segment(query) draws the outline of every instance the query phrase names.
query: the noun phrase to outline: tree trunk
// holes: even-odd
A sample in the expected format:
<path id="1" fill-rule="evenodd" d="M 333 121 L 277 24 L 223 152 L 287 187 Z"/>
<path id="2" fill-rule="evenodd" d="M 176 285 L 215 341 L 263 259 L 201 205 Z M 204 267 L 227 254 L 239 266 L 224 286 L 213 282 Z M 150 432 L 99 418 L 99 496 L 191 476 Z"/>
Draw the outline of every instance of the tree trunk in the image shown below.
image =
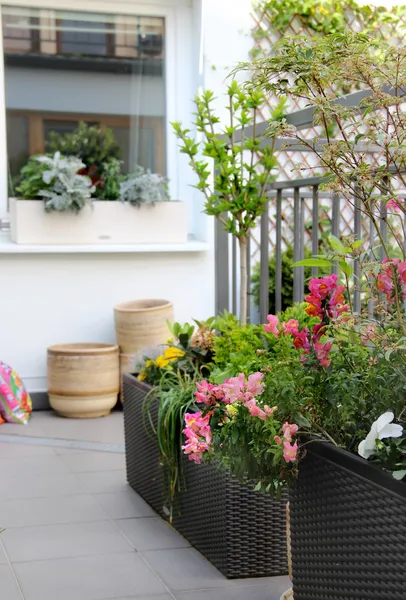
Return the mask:
<path id="1" fill-rule="evenodd" d="M 240 325 L 246 325 L 247 319 L 247 299 L 248 293 L 247 286 L 248 282 L 247 271 L 247 236 L 239 237 L 240 261 Z"/>

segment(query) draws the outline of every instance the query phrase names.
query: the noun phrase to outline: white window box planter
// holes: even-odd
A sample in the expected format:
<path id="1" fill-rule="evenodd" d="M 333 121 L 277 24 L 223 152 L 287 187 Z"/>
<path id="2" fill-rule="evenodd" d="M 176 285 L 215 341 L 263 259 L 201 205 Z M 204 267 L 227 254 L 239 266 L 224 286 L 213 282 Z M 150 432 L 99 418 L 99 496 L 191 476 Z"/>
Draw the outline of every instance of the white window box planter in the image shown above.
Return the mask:
<path id="1" fill-rule="evenodd" d="M 187 242 L 188 226 L 188 217 L 187 206 L 184 202 L 172 201 L 157 203 L 153 206 L 143 206 L 139 208 L 119 201 L 93 201 L 92 206 L 87 206 L 77 214 L 73 213 L 46 212 L 42 200 L 22 200 L 10 198 L 11 224 L 11 240 L 18 244 L 45 245 L 150 244 L 182 244 Z"/>

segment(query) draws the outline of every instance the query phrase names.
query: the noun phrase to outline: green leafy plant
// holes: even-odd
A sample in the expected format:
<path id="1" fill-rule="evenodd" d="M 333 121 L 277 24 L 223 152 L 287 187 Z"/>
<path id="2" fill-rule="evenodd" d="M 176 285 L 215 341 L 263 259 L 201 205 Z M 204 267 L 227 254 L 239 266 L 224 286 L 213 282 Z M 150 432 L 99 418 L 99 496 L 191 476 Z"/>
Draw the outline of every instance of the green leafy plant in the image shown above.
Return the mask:
<path id="1" fill-rule="evenodd" d="M 153 173 L 149 170 L 138 166 L 135 172 L 130 174 L 120 183 L 119 192 L 119 196 L 122 201 L 128 202 L 134 206 L 139 207 L 143 205 L 153 205 L 158 202 L 164 202 L 170 200 L 168 188 L 168 180 L 160 175 Z"/>
<path id="2" fill-rule="evenodd" d="M 215 216 L 220 220 L 226 231 L 237 238 L 240 251 L 240 322 L 246 324 L 248 283 L 247 276 L 247 244 L 251 229 L 255 226 L 256 220 L 262 213 L 266 202 L 266 187 L 274 179 L 273 172 L 277 164 L 272 146 L 262 147 L 256 135 L 256 127 L 260 117 L 260 109 L 264 102 L 264 96 L 253 88 L 246 93 L 234 79 L 227 90 L 229 114 L 228 123 L 221 128 L 219 118 L 213 109 L 214 93 L 208 90 L 201 93 L 195 99 L 196 108 L 195 125 L 198 132 L 202 134 L 203 140 L 200 145 L 190 134 L 190 130 L 183 128 L 180 122 L 171 123 L 175 134 L 180 141 L 180 150 L 189 157 L 191 166 L 198 178 L 197 188 L 204 194 L 206 214 Z M 237 138 L 236 129 L 241 127 L 241 136 Z M 212 167 L 214 167 L 214 179 L 212 184 Z M 248 127 L 253 128 L 248 135 Z M 199 152 L 204 157 L 199 159 Z"/>
<path id="3" fill-rule="evenodd" d="M 104 163 L 101 168 L 100 173 L 101 177 L 96 187 L 97 191 L 96 196 L 99 200 L 117 200 L 120 195 L 120 185 L 123 178 L 121 171 L 121 161 L 115 158 L 111 158 L 108 162 Z"/>
<path id="4" fill-rule="evenodd" d="M 37 199 L 41 199 L 40 192 L 43 190 L 49 190 L 51 186 L 51 183 L 46 183 L 43 178 L 44 171 L 48 171 L 48 165 L 43 162 L 38 160 L 40 156 L 32 156 L 22 168 L 19 175 L 16 187 L 17 197 L 30 200 Z"/>
<path id="5" fill-rule="evenodd" d="M 71 133 L 61 134 L 55 132 L 51 132 L 47 144 L 47 151 L 53 153 L 59 152 L 63 155 L 68 156 L 77 156 L 84 164 L 80 173 L 89 176 L 95 186 L 94 194 L 97 198 L 106 199 L 106 193 L 104 190 L 104 179 L 107 175 L 111 179 L 113 175 L 112 173 L 117 167 L 117 162 L 121 156 L 121 151 L 119 145 L 116 141 L 112 130 L 108 128 L 104 129 L 81 122 L 77 128 Z"/>
<path id="6" fill-rule="evenodd" d="M 77 157 L 63 157 L 57 152 L 52 158 L 45 156 L 37 157 L 37 161 L 46 167 L 42 174 L 42 178 L 46 188 L 39 191 L 38 195 L 44 199 L 44 205 L 47 212 L 55 211 L 64 212 L 68 211 L 79 212 L 90 200 L 94 187 L 88 177 L 83 175 L 79 175 L 78 171 L 82 168 L 83 164 Z"/>

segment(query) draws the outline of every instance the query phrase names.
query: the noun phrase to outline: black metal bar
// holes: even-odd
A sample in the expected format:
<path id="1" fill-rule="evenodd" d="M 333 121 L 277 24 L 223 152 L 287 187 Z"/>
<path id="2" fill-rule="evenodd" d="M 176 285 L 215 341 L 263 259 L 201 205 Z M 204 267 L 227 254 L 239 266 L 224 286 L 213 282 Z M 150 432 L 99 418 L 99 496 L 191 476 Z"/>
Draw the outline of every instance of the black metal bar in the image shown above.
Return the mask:
<path id="1" fill-rule="evenodd" d="M 359 313 L 361 309 L 361 303 L 360 280 L 360 265 L 358 260 L 354 260 L 354 312 Z M 361 201 L 359 196 L 356 192 L 356 196 L 354 198 L 354 229 L 355 239 L 358 240 L 361 238 Z"/>
<path id="2" fill-rule="evenodd" d="M 319 250 L 318 244 L 319 242 L 319 189 L 317 185 L 314 185 L 312 192 L 313 197 L 312 204 L 312 255 L 317 257 Z M 317 277 L 318 271 L 318 267 L 312 267 L 312 275 Z"/>
<path id="3" fill-rule="evenodd" d="M 220 221 L 216 218 L 215 223 L 215 305 L 216 315 L 229 309 L 229 240 L 228 233 L 224 230 Z"/>
<path id="4" fill-rule="evenodd" d="M 275 308 L 276 314 L 282 310 L 282 190 L 277 190 L 276 207 L 276 259 L 275 282 Z"/>
<path id="5" fill-rule="evenodd" d="M 300 236 L 300 191 L 298 187 L 294 189 L 294 236 L 294 262 L 301 261 Z M 300 271 L 301 267 L 294 267 L 293 280 L 293 302 L 301 302 L 302 296 L 300 289 L 301 275 Z"/>
<path id="6" fill-rule="evenodd" d="M 267 202 L 265 206 L 264 211 L 261 217 L 260 249 L 260 321 L 265 324 L 266 318 L 269 312 L 269 202 Z"/>
<path id="7" fill-rule="evenodd" d="M 332 196 L 332 223 L 331 232 L 335 237 L 339 238 L 340 234 L 340 217 L 341 219 L 340 210 L 340 198 L 338 194 L 334 193 Z M 338 265 L 337 261 L 334 261 L 334 265 L 332 268 L 332 272 L 338 274 Z"/>

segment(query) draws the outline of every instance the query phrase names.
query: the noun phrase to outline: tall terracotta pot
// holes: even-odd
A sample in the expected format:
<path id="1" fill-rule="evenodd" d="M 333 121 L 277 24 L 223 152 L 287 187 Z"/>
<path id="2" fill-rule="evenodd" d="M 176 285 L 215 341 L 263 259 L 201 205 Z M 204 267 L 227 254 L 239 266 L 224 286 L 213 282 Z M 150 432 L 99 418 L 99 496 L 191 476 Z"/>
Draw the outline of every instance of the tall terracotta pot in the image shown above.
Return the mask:
<path id="1" fill-rule="evenodd" d="M 93 343 L 80 343 L 56 345 L 48 348 L 48 394 L 51 407 L 61 416 L 73 418 L 94 418 L 108 415 L 116 403 L 119 391 L 119 360 L 118 347 L 114 345 Z"/>
<path id="2" fill-rule="evenodd" d="M 117 344 L 120 349 L 120 367 L 121 379 L 124 373 L 134 372 L 137 360 L 142 358 L 142 351 L 157 347 L 167 342 L 169 335 L 167 321 L 173 322 L 174 316 L 172 303 L 166 300 L 156 299 L 141 299 L 135 301 L 119 304 L 114 307 Z"/>

